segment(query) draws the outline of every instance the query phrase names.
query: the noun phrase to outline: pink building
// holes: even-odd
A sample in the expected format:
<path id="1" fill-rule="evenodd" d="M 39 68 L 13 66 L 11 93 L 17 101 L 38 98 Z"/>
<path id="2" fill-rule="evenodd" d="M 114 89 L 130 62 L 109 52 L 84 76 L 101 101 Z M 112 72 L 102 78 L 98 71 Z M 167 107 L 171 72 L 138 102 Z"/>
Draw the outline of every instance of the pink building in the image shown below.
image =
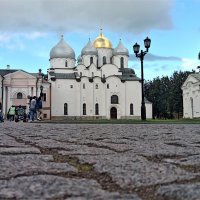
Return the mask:
<path id="1" fill-rule="evenodd" d="M 0 109 L 1 107 L 5 115 L 8 111 L 11 105 L 15 105 L 13 106 L 17 107 L 20 105 L 27 110 L 25 111 L 28 112 L 29 108 L 29 97 L 32 96 L 40 96 L 41 91 L 43 94 L 42 101 L 43 99 L 43 118 L 46 119 L 50 119 L 51 113 L 50 96 L 50 89 L 51 85 L 47 81 L 44 74 L 41 73 L 40 69 L 38 73 L 29 73 L 23 70 L 11 69 L 10 70 L 10 66 L 7 66 L 7 69 L 0 69 Z"/>

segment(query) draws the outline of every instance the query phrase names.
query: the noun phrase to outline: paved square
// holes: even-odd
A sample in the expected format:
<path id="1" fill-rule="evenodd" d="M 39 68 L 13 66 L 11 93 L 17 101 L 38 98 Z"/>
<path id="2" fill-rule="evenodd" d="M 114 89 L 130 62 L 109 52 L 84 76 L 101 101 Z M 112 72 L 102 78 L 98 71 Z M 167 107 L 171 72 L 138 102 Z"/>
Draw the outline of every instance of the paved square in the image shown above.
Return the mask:
<path id="1" fill-rule="evenodd" d="M 58 200 L 71 199 L 114 199 L 151 200 L 170 200 L 174 199 L 187 200 L 200 200 L 200 125 L 132 124 L 58 124 L 11 122 L 0 123 L 0 199 L 42 199 L 54 199 Z"/>

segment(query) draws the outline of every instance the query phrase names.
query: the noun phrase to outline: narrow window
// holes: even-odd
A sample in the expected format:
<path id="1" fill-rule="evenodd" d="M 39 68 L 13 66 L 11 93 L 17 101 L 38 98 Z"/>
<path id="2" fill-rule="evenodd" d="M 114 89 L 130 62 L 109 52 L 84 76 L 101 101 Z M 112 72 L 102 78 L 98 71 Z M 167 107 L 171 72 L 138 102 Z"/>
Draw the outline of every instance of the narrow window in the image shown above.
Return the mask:
<path id="1" fill-rule="evenodd" d="M 98 89 L 98 84 L 96 84 L 96 89 Z"/>
<path id="2" fill-rule="evenodd" d="M 83 83 L 83 89 L 85 89 L 85 83 Z"/>
<path id="3" fill-rule="evenodd" d="M 64 105 L 64 115 L 68 115 L 68 104 L 66 102 Z"/>
<path id="4" fill-rule="evenodd" d="M 22 99 L 23 96 L 21 92 L 17 93 L 17 99 Z"/>
<path id="5" fill-rule="evenodd" d="M 111 104 L 118 104 L 118 96 L 116 95 L 112 95 L 111 98 Z"/>
<path id="6" fill-rule="evenodd" d="M 124 58 L 122 56 L 120 59 L 120 67 L 123 68 L 124 68 Z"/>
<path id="7" fill-rule="evenodd" d="M 73 85 L 70 85 L 70 88 L 73 88 Z"/>
<path id="8" fill-rule="evenodd" d="M 86 104 L 84 102 L 83 107 L 83 115 L 86 115 Z"/>
<path id="9" fill-rule="evenodd" d="M 99 104 L 97 102 L 95 105 L 95 115 L 99 115 Z"/>
<path id="10" fill-rule="evenodd" d="M 42 101 L 46 101 L 47 97 L 46 99 L 46 93 L 42 93 Z"/>
<path id="11" fill-rule="evenodd" d="M 112 64 L 112 56 L 110 59 L 110 64 Z"/>
<path id="12" fill-rule="evenodd" d="M 80 77 L 82 77 L 82 72 L 80 72 Z"/>
<path id="13" fill-rule="evenodd" d="M 107 57 L 103 56 L 103 64 L 106 64 L 106 58 Z"/>
<path id="14" fill-rule="evenodd" d="M 131 102 L 130 107 L 130 115 L 133 115 L 134 111 L 133 113 L 133 104 Z"/>
<path id="15" fill-rule="evenodd" d="M 107 89 L 109 89 L 109 84 L 107 84 Z"/>
<path id="16" fill-rule="evenodd" d="M 90 57 L 90 66 L 93 62 L 93 57 Z"/>
<path id="17" fill-rule="evenodd" d="M 66 59 L 65 63 L 65 67 L 68 67 L 68 63 Z"/>

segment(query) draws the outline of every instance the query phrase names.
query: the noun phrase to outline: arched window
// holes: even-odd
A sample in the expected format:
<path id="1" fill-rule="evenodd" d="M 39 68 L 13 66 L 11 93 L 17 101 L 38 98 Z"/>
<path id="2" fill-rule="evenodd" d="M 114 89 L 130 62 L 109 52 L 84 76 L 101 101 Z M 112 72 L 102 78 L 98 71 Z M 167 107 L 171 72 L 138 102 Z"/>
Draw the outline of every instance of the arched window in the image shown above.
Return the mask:
<path id="1" fill-rule="evenodd" d="M 68 67 L 68 63 L 66 59 L 65 63 L 65 67 Z"/>
<path id="2" fill-rule="evenodd" d="M 107 89 L 109 89 L 109 84 L 107 84 Z"/>
<path id="3" fill-rule="evenodd" d="M 96 89 L 98 89 L 98 84 L 95 85 Z"/>
<path id="4" fill-rule="evenodd" d="M 107 57 L 103 56 L 103 64 L 106 64 L 106 58 Z"/>
<path id="5" fill-rule="evenodd" d="M 17 99 L 22 99 L 23 97 L 22 93 L 20 92 L 18 93 L 17 94 Z"/>
<path id="6" fill-rule="evenodd" d="M 90 57 L 90 66 L 93 62 L 93 57 Z"/>
<path id="7" fill-rule="evenodd" d="M 85 89 L 85 83 L 83 83 L 83 89 Z"/>
<path id="8" fill-rule="evenodd" d="M 112 95 L 111 98 L 111 104 L 118 104 L 118 96 L 116 95 Z"/>
<path id="9" fill-rule="evenodd" d="M 112 64 L 112 56 L 110 59 L 110 64 Z"/>
<path id="10" fill-rule="evenodd" d="M 83 115 L 86 115 L 86 104 L 84 102 L 83 107 Z"/>
<path id="11" fill-rule="evenodd" d="M 133 104 L 131 102 L 130 107 L 130 115 L 133 115 L 134 111 L 133 113 Z"/>
<path id="12" fill-rule="evenodd" d="M 97 102 L 95 105 L 95 115 L 99 115 L 99 104 Z"/>
<path id="13" fill-rule="evenodd" d="M 64 105 L 64 115 L 68 115 L 68 104 L 66 102 Z"/>
<path id="14" fill-rule="evenodd" d="M 124 58 L 122 56 L 120 59 L 120 67 L 123 68 L 124 68 Z"/>

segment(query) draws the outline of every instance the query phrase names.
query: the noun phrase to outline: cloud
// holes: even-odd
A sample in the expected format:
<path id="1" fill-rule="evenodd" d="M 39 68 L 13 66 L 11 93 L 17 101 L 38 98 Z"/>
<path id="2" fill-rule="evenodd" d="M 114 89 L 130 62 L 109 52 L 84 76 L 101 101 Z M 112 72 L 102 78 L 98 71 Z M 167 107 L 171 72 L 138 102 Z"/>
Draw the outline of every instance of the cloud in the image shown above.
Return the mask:
<path id="1" fill-rule="evenodd" d="M 162 56 L 156 55 L 149 53 L 145 55 L 145 61 L 182 61 L 182 58 L 173 56 Z M 136 56 L 132 54 L 131 56 L 130 54 L 130 61 L 134 61 L 138 59 L 137 57 L 136 59 Z"/>
<path id="2" fill-rule="evenodd" d="M 196 60 L 198 59 L 193 59 L 183 58 L 182 60 L 181 69 L 184 71 L 192 71 L 193 70 L 198 71 L 197 69 L 197 65 L 198 67 L 200 65 L 200 61 Z"/>
<path id="3" fill-rule="evenodd" d="M 171 29 L 173 26 L 171 16 L 171 11 L 174 0 L 100 0 L 16 0 L 1 0 L 0 25 L 2 31 L 21 32 L 37 31 L 44 32 L 56 32 L 61 33 L 65 32 L 82 31 L 87 32 L 96 30 L 102 27 L 111 31 L 123 33 L 121 32 L 139 33 L 155 29 L 162 30 Z"/>

